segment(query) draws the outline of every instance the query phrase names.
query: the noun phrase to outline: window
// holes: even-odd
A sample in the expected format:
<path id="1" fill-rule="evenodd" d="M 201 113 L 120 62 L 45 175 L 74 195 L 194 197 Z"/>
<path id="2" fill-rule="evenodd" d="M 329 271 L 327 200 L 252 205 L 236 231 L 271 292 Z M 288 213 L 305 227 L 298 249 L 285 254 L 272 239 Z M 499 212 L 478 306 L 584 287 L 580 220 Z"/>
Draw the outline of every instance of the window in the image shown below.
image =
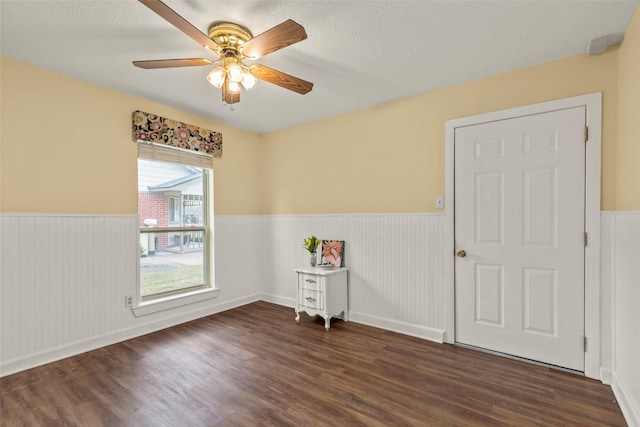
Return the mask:
<path id="1" fill-rule="evenodd" d="M 180 207 L 179 198 L 171 196 L 169 196 L 169 218 L 168 220 L 170 224 L 180 223 Z"/>
<path id="2" fill-rule="evenodd" d="M 138 199 L 140 250 L 140 298 L 142 302 L 210 287 L 209 246 L 208 242 L 210 217 L 210 171 L 206 168 L 198 167 L 186 164 L 138 158 Z"/>

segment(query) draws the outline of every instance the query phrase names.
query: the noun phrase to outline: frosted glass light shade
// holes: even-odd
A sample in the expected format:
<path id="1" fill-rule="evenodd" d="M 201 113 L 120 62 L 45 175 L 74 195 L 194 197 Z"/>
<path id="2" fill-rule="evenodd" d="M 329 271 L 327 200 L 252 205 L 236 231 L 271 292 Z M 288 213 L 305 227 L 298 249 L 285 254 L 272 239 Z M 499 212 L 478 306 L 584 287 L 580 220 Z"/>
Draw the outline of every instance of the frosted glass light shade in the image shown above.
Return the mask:
<path id="1" fill-rule="evenodd" d="M 207 75 L 207 79 L 213 86 L 217 88 L 221 88 L 225 81 L 226 73 L 223 67 L 217 66 Z"/>
<path id="2" fill-rule="evenodd" d="M 230 80 L 228 83 L 227 89 L 230 91 L 228 92 L 237 93 L 241 91 L 241 88 L 240 83 L 236 82 Z"/>
<path id="3" fill-rule="evenodd" d="M 249 70 L 244 70 L 243 77 L 242 82 L 241 80 L 242 85 L 246 90 L 250 90 L 255 84 L 257 80 L 251 73 Z"/>
<path id="4" fill-rule="evenodd" d="M 233 82 L 238 83 L 242 81 L 243 77 L 243 73 L 242 68 L 237 64 L 232 64 L 234 63 L 227 65 L 227 71 L 230 81 Z"/>

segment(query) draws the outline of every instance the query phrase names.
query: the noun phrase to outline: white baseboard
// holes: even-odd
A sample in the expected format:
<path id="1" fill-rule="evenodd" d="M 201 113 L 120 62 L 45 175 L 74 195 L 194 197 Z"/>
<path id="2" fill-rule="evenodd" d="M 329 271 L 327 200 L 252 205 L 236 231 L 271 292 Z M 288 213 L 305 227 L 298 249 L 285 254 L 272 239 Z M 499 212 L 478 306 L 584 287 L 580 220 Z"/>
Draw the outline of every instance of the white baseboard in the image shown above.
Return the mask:
<path id="1" fill-rule="evenodd" d="M 372 316 L 356 313 L 349 311 L 349 321 L 379 328 L 439 343 L 443 343 L 444 331 L 397 321 L 379 317 Z M 269 294 L 261 294 L 260 298 L 264 301 L 288 307 L 294 308 L 296 304 L 295 298 L 287 298 Z"/>
<path id="2" fill-rule="evenodd" d="M 602 383 L 607 385 L 611 385 L 613 373 L 611 369 L 602 367 L 600 369 L 600 379 Z"/>
<path id="3" fill-rule="evenodd" d="M 254 294 L 203 309 L 175 316 L 164 318 L 157 321 L 136 326 L 108 334 L 77 342 L 23 358 L 0 363 L 0 378 L 5 376 L 90 351 L 150 333 L 187 322 L 248 304 L 260 300 L 259 294 Z"/>
<path id="4" fill-rule="evenodd" d="M 637 405 L 623 380 L 613 371 L 611 386 L 622 412 L 629 427 L 640 427 L 640 409 Z"/>
<path id="5" fill-rule="evenodd" d="M 296 306 L 296 302 L 295 298 L 288 298 L 270 294 L 266 294 L 262 293 L 264 294 L 260 294 L 260 299 L 267 302 L 279 305 L 293 308 Z"/>
<path id="6" fill-rule="evenodd" d="M 443 344 L 444 340 L 444 330 L 440 330 L 427 327 L 388 319 L 349 311 L 349 321 L 375 327 L 431 341 Z"/>

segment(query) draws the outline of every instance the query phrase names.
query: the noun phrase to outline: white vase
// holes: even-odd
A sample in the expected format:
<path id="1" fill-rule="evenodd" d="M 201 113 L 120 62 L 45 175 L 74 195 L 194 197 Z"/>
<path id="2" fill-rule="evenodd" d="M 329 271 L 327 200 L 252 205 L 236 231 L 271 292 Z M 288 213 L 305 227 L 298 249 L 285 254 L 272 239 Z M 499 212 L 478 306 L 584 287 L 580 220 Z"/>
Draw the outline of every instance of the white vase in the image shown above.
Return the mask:
<path id="1" fill-rule="evenodd" d="M 310 263 L 312 267 L 315 267 L 317 262 L 317 257 L 316 253 L 311 253 L 310 259 Z"/>

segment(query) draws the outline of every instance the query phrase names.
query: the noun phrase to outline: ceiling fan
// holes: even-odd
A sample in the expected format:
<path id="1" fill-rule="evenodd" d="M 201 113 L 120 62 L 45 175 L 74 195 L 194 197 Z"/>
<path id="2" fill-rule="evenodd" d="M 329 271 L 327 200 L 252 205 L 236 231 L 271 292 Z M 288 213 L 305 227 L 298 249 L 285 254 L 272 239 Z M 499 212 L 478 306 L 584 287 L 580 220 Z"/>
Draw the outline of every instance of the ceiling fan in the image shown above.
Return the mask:
<path id="1" fill-rule="evenodd" d="M 207 49 L 218 54 L 219 58 L 213 62 L 204 58 L 193 58 L 133 61 L 134 66 L 146 69 L 198 66 L 204 66 L 219 63 L 206 77 L 212 85 L 222 89 L 222 99 L 225 104 L 239 103 L 242 87 L 248 90 L 260 79 L 304 95 L 313 89 L 312 83 L 260 64 L 244 65 L 243 60 L 254 60 L 308 38 L 302 26 L 290 19 L 254 37 L 247 28 L 233 23 L 223 22 L 214 23 L 209 29 L 209 37 L 203 33 L 160 0 L 138 0 L 143 4 Z"/>

